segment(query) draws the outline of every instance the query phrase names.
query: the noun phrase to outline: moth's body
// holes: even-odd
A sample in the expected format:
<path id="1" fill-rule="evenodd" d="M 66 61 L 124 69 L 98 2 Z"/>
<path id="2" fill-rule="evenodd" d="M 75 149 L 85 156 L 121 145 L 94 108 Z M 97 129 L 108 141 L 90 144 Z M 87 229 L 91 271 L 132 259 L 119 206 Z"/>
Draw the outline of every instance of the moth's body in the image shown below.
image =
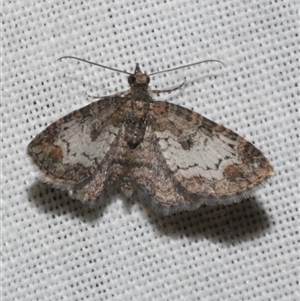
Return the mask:
<path id="1" fill-rule="evenodd" d="M 61 188 L 67 189 L 71 196 L 88 203 L 94 203 L 104 198 L 110 190 L 120 187 L 125 197 L 130 197 L 135 192 L 144 200 L 150 202 L 155 211 L 164 214 L 194 209 L 205 203 L 211 205 L 232 203 L 239 200 L 266 179 L 272 175 L 273 170 L 269 162 L 260 151 L 242 137 L 194 112 L 171 103 L 152 100 L 148 89 L 149 77 L 141 72 L 137 63 L 135 73 L 129 76 L 130 91 L 103 98 L 58 120 L 48 127 L 29 144 L 27 151 L 33 162 L 39 169 L 44 179 Z"/>
<path id="2" fill-rule="evenodd" d="M 129 100 L 130 98 L 130 107 L 126 108 L 123 114 L 124 118 L 123 124 L 125 125 L 125 140 L 130 148 L 135 149 L 143 140 L 148 121 L 148 114 L 150 103 L 152 100 L 148 93 L 143 92 L 145 93 L 139 93 L 140 91 L 134 91 L 135 92 L 128 95 Z"/>

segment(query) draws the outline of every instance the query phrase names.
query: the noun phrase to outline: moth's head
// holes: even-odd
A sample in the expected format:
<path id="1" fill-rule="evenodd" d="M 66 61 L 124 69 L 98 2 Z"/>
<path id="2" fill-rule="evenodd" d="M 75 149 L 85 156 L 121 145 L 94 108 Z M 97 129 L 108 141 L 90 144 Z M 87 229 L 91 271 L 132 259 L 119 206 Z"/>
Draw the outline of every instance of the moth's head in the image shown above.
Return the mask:
<path id="1" fill-rule="evenodd" d="M 141 72 L 140 68 L 138 63 L 136 63 L 135 71 L 134 74 L 129 75 L 128 80 L 128 84 L 129 82 L 130 86 L 135 85 L 148 85 L 150 82 L 150 77 L 145 73 Z"/>

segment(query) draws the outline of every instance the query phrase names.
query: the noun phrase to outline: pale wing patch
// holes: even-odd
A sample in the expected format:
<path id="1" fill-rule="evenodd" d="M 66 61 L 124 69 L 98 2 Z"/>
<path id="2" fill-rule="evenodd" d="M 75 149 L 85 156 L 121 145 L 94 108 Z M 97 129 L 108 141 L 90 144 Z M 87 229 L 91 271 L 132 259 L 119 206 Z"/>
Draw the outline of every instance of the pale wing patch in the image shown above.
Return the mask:
<path id="1" fill-rule="evenodd" d="M 97 120 L 92 123 L 83 123 L 79 129 L 77 120 L 71 120 L 63 125 L 64 130 L 59 133 L 55 142 L 54 145 L 60 147 L 62 151 L 62 163 L 71 165 L 79 163 L 87 167 L 89 167 L 94 164 L 94 158 L 101 162 L 109 151 L 112 143 L 115 139 L 120 129 L 109 125 L 107 127 L 101 128 L 101 132 L 96 136 L 93 132 L 95 132 L 95 128 L 99 130 L 97 126 Z"/>
<path id="2" fill-rule="evenodd" d="M 221 140 L 218 136 L 210 137 L 198 130 L 197 132 L 192 134 L 192 142 L 189 149 L 184 149 L 177 137 L 173 133 L 168 130 L 161 132 L 155 132 L 155 134 L 159 141 L 158 141 L 167 164 L 171 171 L 180 174 L 187 179 L 200 176 L 210 180 L 214 179 L 219 180 L 223 179 L 223 169 L 229 165 L 240 164 L 243 162 L 237 157 L 235 150 L 238 144 L 238 142 L 223 136 Z"/>

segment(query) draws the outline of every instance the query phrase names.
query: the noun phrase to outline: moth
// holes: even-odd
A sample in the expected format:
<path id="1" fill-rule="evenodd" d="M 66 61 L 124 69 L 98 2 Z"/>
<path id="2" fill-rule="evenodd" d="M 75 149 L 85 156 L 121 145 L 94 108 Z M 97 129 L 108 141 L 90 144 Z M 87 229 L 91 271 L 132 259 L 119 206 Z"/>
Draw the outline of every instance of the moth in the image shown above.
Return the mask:
<path id="1" fill-rule="evenodd" d="M 100 97 L 94 102 L 59 119 L 50 125 L 33 139 L 27 147 L 27 153 L 34 165 L 38 169 L 43 180 L 61 189 L 67 190 L 70 196 L 92 206 L 102 201 L 112 190 L 119 189 L 126 198 L 137 197 L 150 204 L 156 213 L 167 215 L 186 210 L 194 210 L 204 204 L 211 205 L 221 205 L 234 203 L 251 194 L 253 190 L 273 174 L 273 169 L 267 158 L 252 144 L 231 130 L 181 106 L 163 101 L 155 101 L 151 96 L 152 92 L 157 94 L 162 91 L 148 89 L 151 75 L 202 63 L 196 63 L 150 74 L 143 73 L 137 63 L 133 74 L 69 56 L 60 58 L 72 58 L 109 69 L 128 74 L 129 90 L 105 97 Z"/>

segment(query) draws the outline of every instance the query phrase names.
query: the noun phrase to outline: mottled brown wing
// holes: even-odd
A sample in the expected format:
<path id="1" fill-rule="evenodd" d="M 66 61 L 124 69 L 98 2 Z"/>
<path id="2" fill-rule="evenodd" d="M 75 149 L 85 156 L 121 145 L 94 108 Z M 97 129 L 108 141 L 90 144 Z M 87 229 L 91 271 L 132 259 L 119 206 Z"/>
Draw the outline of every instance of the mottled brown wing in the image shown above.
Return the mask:
<path id="1" fill-rule="evenodd" d="M 35 166 L 37 166 L 44 180 L 51 183 L 60 188 L 67 189 L 71 196 L 83 201 L 94 202 L 105 194 L 118 179 L 122 173 L 125 156 L 126 147 L 124 147 L 124 139 L 120 138 L 122 135 L 122 108 L 126 99 L 119 97 L 107 97 L 71 113 L 53 123 L 31 141 L 27 148 L 27 152 Z"/>
<path id="2" fill-rule="evenodd" d="M 249 142 L 232 131 L 205 118 L 195 112 L 179 106 L 165 102 L 157 101 L 150 104 L 149 123 L 142 146 L 142 150 L 135 158 L 134 166 L 140 166 L 132 170 L 132 181 L 142 196 L 151 201 L 154 208 L 159 213 L 168 214 L 184 210 L 192 210 L 205 203 L 211 205 L 237 202 L 254 188 L 273 174 L 273 169 L 268 160 L 260 151 Z"/>

